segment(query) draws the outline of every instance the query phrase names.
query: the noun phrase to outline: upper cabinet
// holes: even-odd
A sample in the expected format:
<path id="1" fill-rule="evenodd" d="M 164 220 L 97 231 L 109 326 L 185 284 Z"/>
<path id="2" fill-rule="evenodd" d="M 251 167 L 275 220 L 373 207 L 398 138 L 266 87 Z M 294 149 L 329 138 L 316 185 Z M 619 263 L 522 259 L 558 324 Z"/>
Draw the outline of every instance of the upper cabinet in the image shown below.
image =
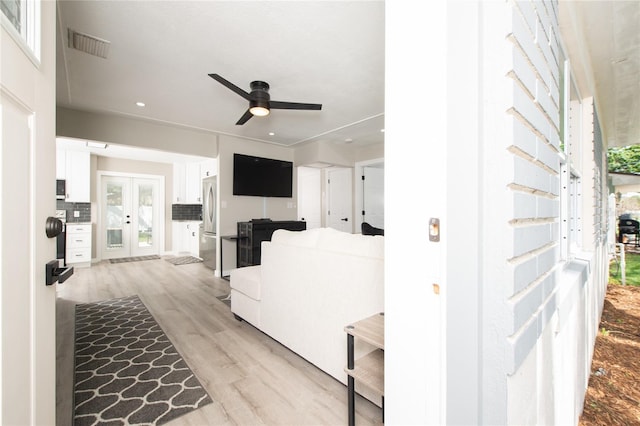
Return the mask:
<path id="1" fill-rule="evenodd" d="M 217 175 L 217 163 L 215 159 L 212 159 L 201 162 L 187 163 L 173 163 L 173 191 L 174 189 L 173 200 L 173 204 L 202 204 L 202 180 L 208 177 Z"/>
<path id="2" fill-rule="evenodd" d="M 200 168 L 200 163 L 174 163 L 173 168 L 173 187 L 174 191 L 173 198 L 173 203 L 178 204 L 201 204 L 202 202 Z"/>
<path id="3" fill-rule="evenodd" d="M 90 153 L 72 150 L 58 149 L 56 152 L 57 156 L 56 161 L 56 177 L 59 179 L 65 179 L 66 183 L 66 189 L 65 202 L 90 202 Z"/>
<path id="4" fill-rule="evenodd" d="M 217 175 L 217 163 L 216 159 L 211 159 L 203 161 L 200 165 L 200 170 L 201 178 L 204 179 L 208 177 L 215 176 Z"/>

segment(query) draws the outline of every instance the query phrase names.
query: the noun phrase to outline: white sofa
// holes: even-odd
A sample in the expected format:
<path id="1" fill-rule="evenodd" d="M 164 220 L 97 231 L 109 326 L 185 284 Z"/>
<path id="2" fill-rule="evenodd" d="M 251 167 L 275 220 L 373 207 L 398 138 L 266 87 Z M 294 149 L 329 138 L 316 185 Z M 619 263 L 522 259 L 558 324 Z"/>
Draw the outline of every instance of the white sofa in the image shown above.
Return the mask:
<path id="1" fill-rule="evenodd" d="M 384 237 L 345 233 L 329 228 L 319 228 L 303 231 L 276 230 L 270 242 L 262 242 L 261 265 L 231 271 L 231 310 L 236 316 L 245 320 L 340 381 L 346 384 L 347 339 L 344 326 L 377 313 L 384 311 Z M 356 358 L 369 352 L 374 348 L 365 343 L 356 341 Z"/>

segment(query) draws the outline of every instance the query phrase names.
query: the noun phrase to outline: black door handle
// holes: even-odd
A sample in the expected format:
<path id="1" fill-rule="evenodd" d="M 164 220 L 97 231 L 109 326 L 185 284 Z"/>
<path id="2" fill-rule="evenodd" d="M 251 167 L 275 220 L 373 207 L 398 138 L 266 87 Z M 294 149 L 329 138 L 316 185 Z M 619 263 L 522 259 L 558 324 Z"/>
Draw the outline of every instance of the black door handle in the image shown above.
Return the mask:
<path id="1" fill-rule="evenodd" d="M 341 221 L 343 221 L 348 222 L 348 218 L 342 218 Z"/>
<path id="2" fill-rule="evenodd" d="M 63 224 L 60 219 L 52 217 L 48 217 L 46 220 L 45 229 L 46 234 L 48 238 L 52 238 L 57 236 L 62 233 L 63 229 Z"/>
<path id="3" fill-rule="evenodd" d="M 67 280 L 74 272 L 74 267 L 66 267 L 60 268 L 58 260 L 52 260 L 45 265 L 45 282 L 46 286 L 54 284 L 56 281 L 61 284 Z"/>

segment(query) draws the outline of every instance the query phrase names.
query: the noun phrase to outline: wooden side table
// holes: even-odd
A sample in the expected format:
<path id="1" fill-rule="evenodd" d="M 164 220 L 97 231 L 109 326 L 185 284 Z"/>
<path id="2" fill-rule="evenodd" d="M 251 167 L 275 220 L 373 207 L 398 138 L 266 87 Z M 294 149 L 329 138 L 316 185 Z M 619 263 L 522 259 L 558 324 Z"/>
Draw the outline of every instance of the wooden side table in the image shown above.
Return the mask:
<path id="1" fill-rule="evenodd" d="M 355 426 L 355 379 L 373 390 L 377 393 L 382 396 L 382 413 L 384 422 L 384 313 L 379 313 L 347 326 L 344 329 L 347 334 L 347 367 L 344 369 L 348 376 L 348 421 L 350 426 Z M 354 358 L 354 353 L 355 337 L 376 347 L 377 349 L 362 357 L 356 360 Z"/>

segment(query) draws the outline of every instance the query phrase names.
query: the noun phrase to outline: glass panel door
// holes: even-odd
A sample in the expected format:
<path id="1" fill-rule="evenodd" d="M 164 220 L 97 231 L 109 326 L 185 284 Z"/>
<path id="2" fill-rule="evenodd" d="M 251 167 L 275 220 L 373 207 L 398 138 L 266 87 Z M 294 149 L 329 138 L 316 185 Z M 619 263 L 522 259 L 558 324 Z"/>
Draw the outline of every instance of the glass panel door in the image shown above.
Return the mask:
<path id="1" fill-rule="evenodd" d="M 159 220 L 159 183 L 157 179 L 103 176 L 102 181 L 102 211 L 103 259 L 159 254 L 159 247 L 156 236 L 162 234 L 158 232 Z"/>
<path id="2" fill-rule="evenodd" d="M 107 259 L 123 257 L 128 257 L 130 253 L 129 245 L 131 224 L 130 207 L 131 195 L 129 178 L 111 177 L 104 177 L 102 183 L 103 219 L 102 224 L 103 230 L 102 234 L 104 243 L 103 258 Z"/>
<path id="3" fill-rule="evenodd" d="M 131 244 L 131 252 L 133 256 L 137 256 L 153 254 L 158 254 L 158 248 L 157 239 L 153 236 L 157 234 L 158 218 L 157 210 L 158 208 L 158 194 L 159 186 L 157 180 L 152 179 L 132 178 L 133 192 L 133 205 L 137 206 L 133 219 L 133 224 L 136 231 Z"/>

